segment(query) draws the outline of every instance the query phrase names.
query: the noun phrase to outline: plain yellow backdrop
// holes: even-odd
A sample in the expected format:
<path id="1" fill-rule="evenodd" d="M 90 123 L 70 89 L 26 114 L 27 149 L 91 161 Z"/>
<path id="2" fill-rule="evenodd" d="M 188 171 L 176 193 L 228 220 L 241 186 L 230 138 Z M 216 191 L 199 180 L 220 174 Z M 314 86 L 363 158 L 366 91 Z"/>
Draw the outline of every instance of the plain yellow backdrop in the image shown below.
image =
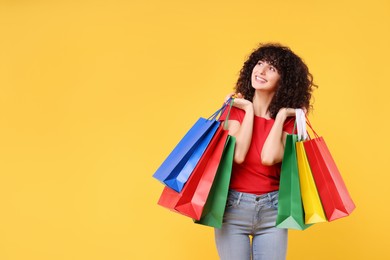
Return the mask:
<path id="1" fill-rule="evenodd" d="M 305 231 L 290 231 L 288 260 L 323 259 L 390 259 L 388 235 L 390 182 L 388 122 L 389 115 L 390 5 L 389 0 L 269 1 L 200 0 L 196 1 L 121 0 L 101 1 L 0 1 L 0 260 L 37 260 L 212 259 L 217 259 L 212 228 L 193 224 L 191 220 L 156 205 L 163 186 L 151 176 L 198 116 L 207 117 L 219 107 L 227 93 L 232 91 L 240 69 L 248 54 L 261 42 L 279 42 L 289 46 L 306 61 L 319 87 L 314 93 L 314 112 L 309 116 L 317 131 L 325 138 L 357 207 L 351 216 L 329 223 L 318 224 Z"/>

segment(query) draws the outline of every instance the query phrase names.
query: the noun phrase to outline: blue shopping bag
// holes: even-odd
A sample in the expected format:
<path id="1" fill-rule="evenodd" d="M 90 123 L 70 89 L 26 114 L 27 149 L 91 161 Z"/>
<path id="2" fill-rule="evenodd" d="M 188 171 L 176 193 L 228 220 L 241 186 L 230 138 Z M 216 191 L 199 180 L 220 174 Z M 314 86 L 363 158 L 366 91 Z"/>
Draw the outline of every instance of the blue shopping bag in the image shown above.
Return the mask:
<path id="1" fill-rule="evenodd" d="M 220 124 L 218 121 L 219 116 L 220 116 L 229 104 L 230 99 L 225 102 L 221 108 L 217 110 L 214 114 L 207 119 L 203 118 L 199 118 L 195 124 L 190 129 L 180 141 L 164 161 L 154 174 L 153 177 L 162 182 L 167 186 L 180 193 L 188 179 L 207 147 L 218 128 Z"/>

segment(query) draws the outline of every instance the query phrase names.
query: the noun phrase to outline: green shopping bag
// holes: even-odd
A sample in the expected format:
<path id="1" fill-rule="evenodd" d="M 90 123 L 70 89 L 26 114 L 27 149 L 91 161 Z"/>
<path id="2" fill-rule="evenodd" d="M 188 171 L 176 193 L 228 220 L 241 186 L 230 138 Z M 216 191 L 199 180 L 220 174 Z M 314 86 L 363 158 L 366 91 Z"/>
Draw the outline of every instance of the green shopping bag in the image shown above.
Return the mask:
<path id="1" fill-rule="evenodd" d="M 284 154 L 281 169 L 278 205 L 278 213 L 276 223 L 276 227 L 281 228 L 285 228 L 303 230 L 312 225 L 305 224 L 304 212 L 302 202 L 298 169 L 296 150 L 296 143 L 298 139 L 298 136 L 293 134 L 287 136 Z"/>
<path id="2" fill-rule="evenodd" d="M 222 228 L 223 217 L 226 205 L 230 181 L 236 139 L 232 136 L 228 136 L 220 163 L 210 192 L 203 210 L 202 217 L 198 220 L 194 220 L 195 223 L 213 227 L 218 228 Z"/>

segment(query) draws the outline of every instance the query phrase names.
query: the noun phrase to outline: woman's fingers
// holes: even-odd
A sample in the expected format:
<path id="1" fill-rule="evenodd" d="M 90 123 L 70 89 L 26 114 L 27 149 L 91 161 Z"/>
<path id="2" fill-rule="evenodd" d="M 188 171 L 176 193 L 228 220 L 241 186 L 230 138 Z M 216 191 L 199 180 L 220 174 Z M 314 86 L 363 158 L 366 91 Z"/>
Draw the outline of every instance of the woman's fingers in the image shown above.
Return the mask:
<path id="1" fill-rule="evenodd" d="M 228 94 L 225 99 L 225 102 L 230 99 L 234 94 L 235 96 L 235 92 L 231 92 L 233 93 Z"/>

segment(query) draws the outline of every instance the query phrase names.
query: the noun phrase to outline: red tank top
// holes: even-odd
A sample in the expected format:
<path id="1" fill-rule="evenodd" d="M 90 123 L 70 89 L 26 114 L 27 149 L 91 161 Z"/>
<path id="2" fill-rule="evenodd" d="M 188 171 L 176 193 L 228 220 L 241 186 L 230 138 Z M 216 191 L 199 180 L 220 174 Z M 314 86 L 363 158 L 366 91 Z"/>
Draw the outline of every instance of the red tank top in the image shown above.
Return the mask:
<path id="1" fill-rule="evenodd" d="M 250 193 L 259 195 L 278 190 L 280 177 L 281 163 L 278 163 L 271 166 L 266 166 L 261 163 L 261 152 L 265 141 L 274 123 L 274 119 L 266 119 L 258 116 L 254 116 L 253 132 L 251 144 L 245 159 L 242 164 L 233 163 L 232 175 L 230 185 L 230 189 L 231 189 L 241 192 Z M 230 114 L 229 120 L 235 120 L 241 123 L 245 115 L 245 111 L 232 106 Z M 294 118 L 290 117 L 286 121 L 283 128 L 284 132 L 292 133 L 294 125 Z M 222 121 L 226 118 L 226 110 L 220 119 Z"/>

